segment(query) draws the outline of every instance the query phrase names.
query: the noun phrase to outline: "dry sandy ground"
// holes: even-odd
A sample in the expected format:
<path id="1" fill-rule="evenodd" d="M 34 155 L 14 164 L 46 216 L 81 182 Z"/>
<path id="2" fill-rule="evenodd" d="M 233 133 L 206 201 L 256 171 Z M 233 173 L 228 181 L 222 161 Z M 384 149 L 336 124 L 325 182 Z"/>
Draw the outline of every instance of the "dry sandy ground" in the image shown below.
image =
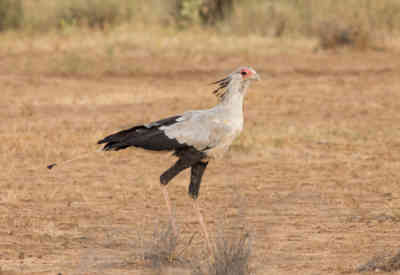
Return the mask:
<path id="1" fill-rule="evenodd" d="M 49 172 L 45 167 L 48 163 L 66 160 L 98 149 L 96 141 L 113 131 L 187 110 L 212 106 L 216 102 L 207 83 L 217 80 L 240 65 L 252 64 L 263 80 L 251 86 L 245 104 L 245 130 L 226 157 L 210 164 L 204 178 L 199 201 L 213 239 L 249 232 L 251 236 L 250 270 L 254 274 L 350 274 L 375 256 L 396 254 L 400 248 L 400 58 L 396 52 L 314 52 L 310 51 L 302 53 L 283 53 L 258 56 L 248 54 L 242 57 L 210 57 L 201 60 L 169 63 L 159 57 L 130 58 L 128 62 L 142 63 L 148 69 L 127 74 L 110 73 L 88 76 L 8 70 L 16 62 L 21 62 L 21 55 L 3 56 L 0 80 L 0 138 L 0 274 L 190 274 L 194 266 L 208 261 L 206 245 L 187 193 L 189 172 L 183 173 L 170 183 L 169 189 L 180 230 L 179 242 L 180 260 L 158 269 L 152 268 L 143 255 L 155 239 L 155 233 L 167 227 L 168 215 L 158 183 L 159 175 L 175 161 L 170 154 L 155 154 L 136 149 L 107 153 L 96 153 L 85 159 L 63 165 Z M 41 59 L 40 54 L 31 58 Z"/>

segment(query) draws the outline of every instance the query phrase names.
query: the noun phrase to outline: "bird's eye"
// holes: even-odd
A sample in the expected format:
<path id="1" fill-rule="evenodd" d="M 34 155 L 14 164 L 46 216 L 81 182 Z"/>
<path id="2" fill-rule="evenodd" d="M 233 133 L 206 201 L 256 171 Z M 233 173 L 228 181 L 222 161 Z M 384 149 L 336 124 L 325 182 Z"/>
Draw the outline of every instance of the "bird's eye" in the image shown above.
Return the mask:
<path id="1" fill-rule="evenodd" d="M 244 75 L 242 76 L 247 75 L 247 71 L 241 71 L 241 75 Z"/>

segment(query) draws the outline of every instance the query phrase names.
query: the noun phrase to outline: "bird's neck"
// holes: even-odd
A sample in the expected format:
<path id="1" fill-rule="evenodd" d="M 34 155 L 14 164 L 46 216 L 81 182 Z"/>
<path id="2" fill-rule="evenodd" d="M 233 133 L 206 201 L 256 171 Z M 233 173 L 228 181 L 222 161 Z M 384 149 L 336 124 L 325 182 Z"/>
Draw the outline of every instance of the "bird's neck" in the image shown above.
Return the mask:
<path id="1" fill-rule="evenodd" d="M 232 81 L 229 85 L 226 92 L 223 95 L 219 103 L 220 107 L 224 107 L 243 110 L 243 100 L 250 82 L 246 82 Z"/>

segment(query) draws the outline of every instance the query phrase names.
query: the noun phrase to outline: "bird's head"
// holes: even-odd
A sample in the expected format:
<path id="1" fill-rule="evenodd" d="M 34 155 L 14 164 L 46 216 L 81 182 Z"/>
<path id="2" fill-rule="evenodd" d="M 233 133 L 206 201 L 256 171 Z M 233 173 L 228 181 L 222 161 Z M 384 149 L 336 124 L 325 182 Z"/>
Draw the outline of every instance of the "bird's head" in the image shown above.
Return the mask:
<path id="1" fill-rule="evenodd" d="M 260 80 L 260 78 L 256 71 L 253 68 L 249 67 L 241 67 L 231 74 L 236 74 L 240 75 L 243 81 L 256 80 Z"/>
<path id="2" fill-rule="evenodd" d="M 213 84 L 217 84 L 219 85 L 213 92 L 217 97 L 222 98 L 224 95 L 228 86 L 232 81 L 236 81 L 240 83 L 243 88 L 244 85 L 248 85 L 249 82 L 253 80 L 260 80 L 260 78 L 256 71 L 253 68 L 249 67 L 240 67 L 226 77 L 222 79 L 212 83 Z"/>

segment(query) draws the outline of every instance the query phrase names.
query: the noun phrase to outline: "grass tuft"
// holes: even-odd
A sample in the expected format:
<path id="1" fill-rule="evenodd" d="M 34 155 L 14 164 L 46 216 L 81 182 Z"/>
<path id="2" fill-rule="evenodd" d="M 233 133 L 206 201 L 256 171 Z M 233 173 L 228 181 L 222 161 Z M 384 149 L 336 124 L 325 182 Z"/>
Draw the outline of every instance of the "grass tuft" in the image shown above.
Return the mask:
<path id="1" fill-rule="evenodd" d="M 59 10 L 56 16 L 58 19 L 58 26 L 62 28 L 67 25 L 87 26 L 91 28 L 99 28 L 104 30 L 109 26 L 115 25 L 119 22 L 128 20 L 131 16 L 131 12 L 125 12 L 120 8 L 120 4 L 118 1 L 106 0 L 108 1 L 100 0 L 90 0 L 86 1 L 72 1 L 65 7 Z"/>
<path id="2" fill-rule="evenodd" d="M 24 13 L 22 4 L 22 0 L 0 0 L 0 31 L 3 31 L 11 29 L 16 29 L 22 26 L 24 18 Z"/>
<path id="3" fill-rule="evenodd" d="M 122 0 L 123 1 L 113 0 L 91 0 L 81 1 L 77 0 L 55 1 L 38 1 L 34 3 L 22 0 L 24 8 L 25 22 L 24 27 L 29 30 L 36 32 L 54 30 L 73 28 L 85 28 L 105 30 L 123 23 L 127 23 L 132 19 L 136 9 L 136 1 Z M 37 10 L 41 10 L 38 14 Z M 36 12 L 31 12 L 32 9 Z"/>
<path id="4" fill-rule="evenodd" d="M 152 243 L 148 245 L 148 248 L 144 255 L 144 260 L 148 263 L 151 268 L 159 270 L 164 266 L 182 264 L 186 261 L 179 255 L 182 254 L 178 252 L 178 241 L 179 233 L 177 236 L 173 231 L 171 222 L 166 229 L 157 229 L 153 234 Z"/>
<path id="5" fill-rule="evenodd" d="M 335 49 L 343 47 L 350 47 L 359 50 L 375 49 L 375 40 L 371 30 L 364 25 L 360 23 L 346 24 L 341 24 L 336 20 L 322 22 L 316 28 L 315 33 L 319 40 L 319 44 L 320 48 L 325 49 Z"/>
<path id="6" fill-rule="evenodd" d="M 396 255 L 392 257 L 387 259 L 385 256 L 375 257 L 369 261 L 365 264 L 361 266 L 356 270 L 359 272 L 392 272 L 399 271 L 400 269 L 400 250 Z"/>
<path id="7" fill-rule="evenodd" d="M 216 246 L 213 257 L 209 261 L 205 269 L 200 266 L 193 272 L 193 275 L 245 275 L 250 274 L 249 267 L 249 260 L 251 253 L 251 238 L 249 232 L 243 231 L 235 238 L 231 238 L 227 237 L 221 232 L 217 234 L 216 241 Z"/>

